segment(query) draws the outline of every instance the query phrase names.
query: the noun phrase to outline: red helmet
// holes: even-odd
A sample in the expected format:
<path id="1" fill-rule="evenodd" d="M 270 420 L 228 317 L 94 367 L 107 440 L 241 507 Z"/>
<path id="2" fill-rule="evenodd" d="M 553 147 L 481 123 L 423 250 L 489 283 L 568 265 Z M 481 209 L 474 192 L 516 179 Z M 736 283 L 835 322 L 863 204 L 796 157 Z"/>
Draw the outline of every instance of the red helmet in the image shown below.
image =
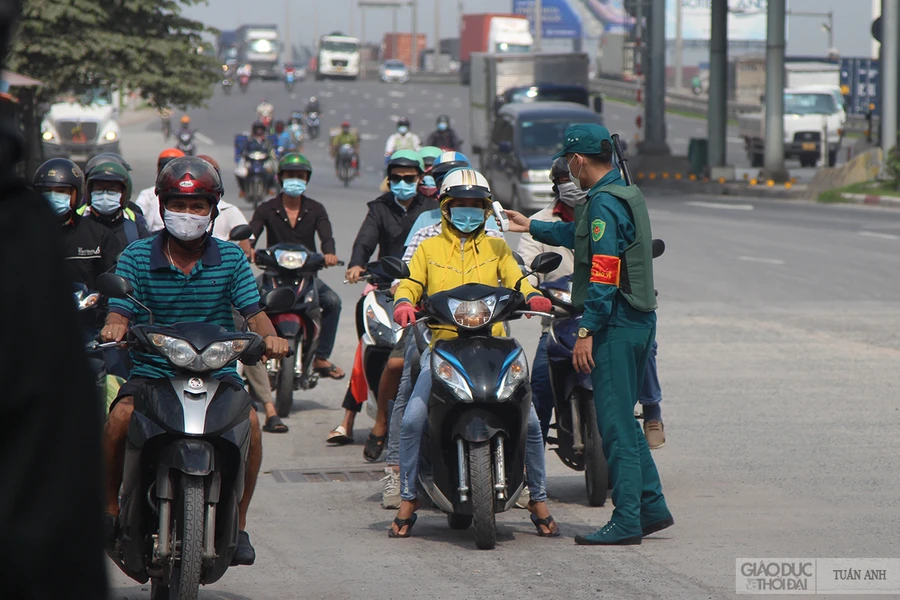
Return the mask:
<path id="1" fill-rule="evenodd" d="M 345 120 L 345 121 L 342 122 L 341 127 L 344 128 L 349 128 L 350 126 L 350 122 Z"/>
<path id="2" fill-rule="evenodd" d="M 183 157 L 185 156 L 184 152 L 176 148 L 169 148 L 162 151 L 158 157 L 157 168 L 158 174 L 164 168 L 166 164 L 175 158 Z"/>
<path id="3" fill-rule="evenodd" d="M 155 192 L 161 203 L 165 203 L 172 196 L 189 196 L 206 198 L 214 208 L 223 194 L 223 185 L 219 174 L 212 164 L 205 160 L 198 157 L 186 156 L 171 160 L 158 175 Z"/>

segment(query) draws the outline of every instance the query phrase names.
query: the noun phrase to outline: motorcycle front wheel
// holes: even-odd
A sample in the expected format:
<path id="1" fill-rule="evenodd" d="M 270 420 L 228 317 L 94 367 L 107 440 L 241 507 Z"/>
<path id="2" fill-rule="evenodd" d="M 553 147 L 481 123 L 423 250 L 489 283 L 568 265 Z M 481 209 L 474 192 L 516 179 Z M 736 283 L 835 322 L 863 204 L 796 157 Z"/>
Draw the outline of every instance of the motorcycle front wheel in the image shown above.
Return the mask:
<path id="1" fill-rule="evenodd" d="M 202 572 L 202 560 L 204 537 L 205 503 L 205 490 L 203 477 L 181 474 L 181 492 L 180 513 L 176 510 L 175 525 L 176 541 L 180 543 L 179 558 L 171 571 L 168 588 L 155 580 L 151 590 L 152 600 L 197 600 Z"/>
<path id="2" fill-rule="evenodd" d="M 297 344 L 296 340 L 292 339 L 288 341 L 290 348 L 294 351 L 292 354 L 281 359 L 277 378 L 276 395 L 275 405 L 278 416 L 282 418 L 289 416 L 293 403 L 295 365 L 298 358 L 296 351 L 297 349 Z"/>
<path id="3" fill-rule="evenodd" d="M 496 544 L 496 526 L 494 508 L 494 488 L 493 465 L 490 441 L 469 443 L 468 458 L 474 533 L 476 546 L 480 549 L 493 549 Z"/>
<path id="4" fill-rule="evenodd" d="M 608 488 L 608 464 L 602 448 L 602 439 L 599 431 L 594 401 L 590 394 L 586 393 L 581 402 L 582 428 L 582 435 L 584 442 L 584 457 L 586 490 L 589 505 L 597 507 L 604 506 L 607 498 Z"/>

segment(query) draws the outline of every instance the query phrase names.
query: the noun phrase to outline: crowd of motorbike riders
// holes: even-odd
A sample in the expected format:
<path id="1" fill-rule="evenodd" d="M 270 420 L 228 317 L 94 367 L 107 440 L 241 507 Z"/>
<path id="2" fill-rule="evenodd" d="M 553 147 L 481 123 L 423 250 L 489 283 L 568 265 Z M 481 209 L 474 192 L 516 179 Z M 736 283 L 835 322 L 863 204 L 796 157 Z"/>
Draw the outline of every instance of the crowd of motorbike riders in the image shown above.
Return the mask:
<path id="1" fill-rule="evenodd" d="M 248 224 L 240 209 L 223 199 L 224 187 L 217 162 L 209 156 L 192 157 L 173 147 L 159 153 L 156 185 L 134 193 L 129 164 L 115 153 L 96 156 L 82 169 L 64 158 L 49 159 L 33 174 L 33 187 L 42 192 L 60 221 L 73 280 L 93 292 L 100 274 L 116 272 L 127 278 L 144 305 L 169 301 L 147 292 L 147 285 L 165 274 L 177 278 L 228 266 L 227 285 L 213 288 L 219 296 L 183 310 L 157 308 L 157 324 L 169 325 L 189 314 L 231 327 L 246 316 L 249 329 L 264 337 L 265 358 L 243 368 L 243 378 L 265 414 L 262 430 L 275 434 L 289 431 L 274 406 L 266 363 L 289 355 L 289 342 L 279 336 L 265 311 L 259 311 L 260 295 L 248 265 L 256 256 L 256 242 L 265 231 L 268 246 L 298 245 L 313 253 L 320 249 L 326 267 L 339 265 L 328 207 L 309 196 L 314 166 L 302 154 L 301 114 L 293 115 L 286 131 L 293 141 L 277 158 L 277 195 L 257 206 Z M 340 445 L 354 443 L 354 420 L 366 398 L 377 401 L 377 419 L 362 448 L 365 460 L 375 462 L 387 451 L 382 501 L 384 508 L 399 510 L 389 532 L 391 537 L 408 537 L 415 522 L 418 458 L 432 377 L 411 373 L 410 349 L 417 344 L 411 332 L 420 298 L 469 282 L 514 287 L 522 272 L 492 213 L 489 183 L 457 149 L 461 143 L 443 115 L 424 148 L 403 118 L 386 145 L 384 192 L 369 203 L 346 267 L 346 283 L 373 282 L 377 265 L 372 258 L 400 257 L 411 266 L 413 278 L 390 282 L 394 321 L 404 328 L 385 364 L 376 390 L 367 390 L 363 363 L 358 349 L 343 402 L 344 418 L 327 436 L 327 443 Z M 123 473 L 124 440 L 138 396 L 150 379 L 174 375 L 173 368 L 135 352 L 108 351 L 104 365 L 120 385 L 109 394 L 109 413 L 104 432 L 106 456 L 106 534 L 111 541 L 118 535 L 119 491 Z M 545 323 L 531 371 L 533 406 L 528 417 L 525 489 L 517 504 L 529 511 L 539 536 L 559 536 L 559 529 L 546 504 L 544 449 L 550 429 L 554 402 L 547 362 L 548 329 Z M 544 251 L 561 253 L 563 262 L 551 273 L 534 273 L 520 284 L 528 311 L 550 314 L 551 302 L 538 288 L 543 282 L 571 277 L 575 262 L 572 250 L 543 243 L 525 233 L 517 248 L 525 264 Z M 319 279 L 314 279 L 321 310 L 321 330 L 310 368 L 320 377 L 342 380 L 347 373 L 330 361 L 342 309 L 338 295 Z M 554 200 L 531 219 L 570 224 L 586 197 L 564 156 L 551 165 Z M 112 299 L 83 315 L 89 336 L 107 342 L 122 342 L 131 325 L 147 321 L 130 303 Z M 245 527 L 246 514 L 261 461 L 261 438 L 255 409 L 248 415 L 253 427 L 244 492 L 239 505 L 240 535 L 232 564 L 253 564 L 255 554 Z M 654 343 L 641 395 L 644 434 L 652 450 L 665 444 L 660 406 L 661 394 L 656 373 Z M 271 106 L 263 103 L 249 141 L 263 144 L 272 127 Z M 249 225 L 253 236 L 230 243 L 230 235 L 239 225 Z M 216 376 L 240 388 L 244 381 L 226 367 Z M 448 327 L 433 326 L 432 341 L 457 335 Z M 359 144 L 344 122 L 339 143 Z M 479 254 L 473 274 L 465 259 L 466 252 Z M 363 304 L 360 300 L 355 317 L 361 337 Z M 428 347 L 420 362 L 427 364 Z"/>

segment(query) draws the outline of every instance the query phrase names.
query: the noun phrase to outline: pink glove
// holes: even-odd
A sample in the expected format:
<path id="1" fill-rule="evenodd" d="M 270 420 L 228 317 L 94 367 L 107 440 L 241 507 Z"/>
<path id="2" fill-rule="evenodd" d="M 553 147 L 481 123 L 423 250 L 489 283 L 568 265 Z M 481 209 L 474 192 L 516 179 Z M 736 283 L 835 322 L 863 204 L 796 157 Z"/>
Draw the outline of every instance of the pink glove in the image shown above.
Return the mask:
<path id="1" fill-rule="evenodd" d="M 414 307 L 407 302 L 402 302 L 395 307 L 393 317 L 395 322 L 402 327 L 405 327 L 416 322 L 415 311 Z"/>
<path id="2" fill-rule="evenodd" d="M 549 313 L 552 309 L 552 305 L 550 300 L 543 296 L 536 296 L 527 302 L 528 307 L 530 311 Z M 525 315 L 529 318 L 533 315 Z"/>

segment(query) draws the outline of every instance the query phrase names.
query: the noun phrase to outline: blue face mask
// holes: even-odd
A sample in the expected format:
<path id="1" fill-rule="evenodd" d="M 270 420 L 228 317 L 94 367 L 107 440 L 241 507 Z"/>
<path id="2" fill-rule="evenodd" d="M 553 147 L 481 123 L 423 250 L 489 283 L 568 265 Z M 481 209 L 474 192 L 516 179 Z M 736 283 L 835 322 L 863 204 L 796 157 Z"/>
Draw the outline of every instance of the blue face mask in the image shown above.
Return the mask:
<path id="1" fill-rule="evenodd" d="M 49 202 L 54 213 L 59 216 L 63 216 L 71 210 L 71 195 L 67 193 L 47 191 L 43 193 L 44 198 Z"/>
<path id="2" fill-rule="evenodd" d="M 121 199 L 122 195 L 120 192 L 106 191 L 93 191 L 91 194 L 91 211 L 104 216 L 108 216 L 112 215 L 121 208 Z"/>
<path id="3" fill-rule="evenodd" d="M 451 223 L 458 231 L 465 233 L 469 233 L 475 230 L 485 222 L 485 212 L 483 208 L 471 207 L 455 207 L 450 209 Z"/>
<path id="4" fill-rule="evenodd" d="M 391 191 L 399 201 L 411 200 L 416 194 L 417 190 L 417 183 L 407 183 L 403 181 L 398 181 L 400 182 L 390 184 Z"/>
<path id="5" fill-rule="evenodd" d="M 406 126 L 398 126 L 397 130 L 399 134 L 404 135 L 409 132 L 409 128 Z"/>
<path id="6" fill-rule="evenodd" d="M 437 129 L 440 131 L 446 131 L 448 128 L 448 124 L 445 122 L 441 122 L 437 124 Z"/>
<path id="7" fill-rule="evenodd" d="M 302 179 L 296 178 L 292 178 L 283 180 L 282 187 L 285 194 L 294 198 L 302 196 L 307 186 L 307 182 Z"/>

